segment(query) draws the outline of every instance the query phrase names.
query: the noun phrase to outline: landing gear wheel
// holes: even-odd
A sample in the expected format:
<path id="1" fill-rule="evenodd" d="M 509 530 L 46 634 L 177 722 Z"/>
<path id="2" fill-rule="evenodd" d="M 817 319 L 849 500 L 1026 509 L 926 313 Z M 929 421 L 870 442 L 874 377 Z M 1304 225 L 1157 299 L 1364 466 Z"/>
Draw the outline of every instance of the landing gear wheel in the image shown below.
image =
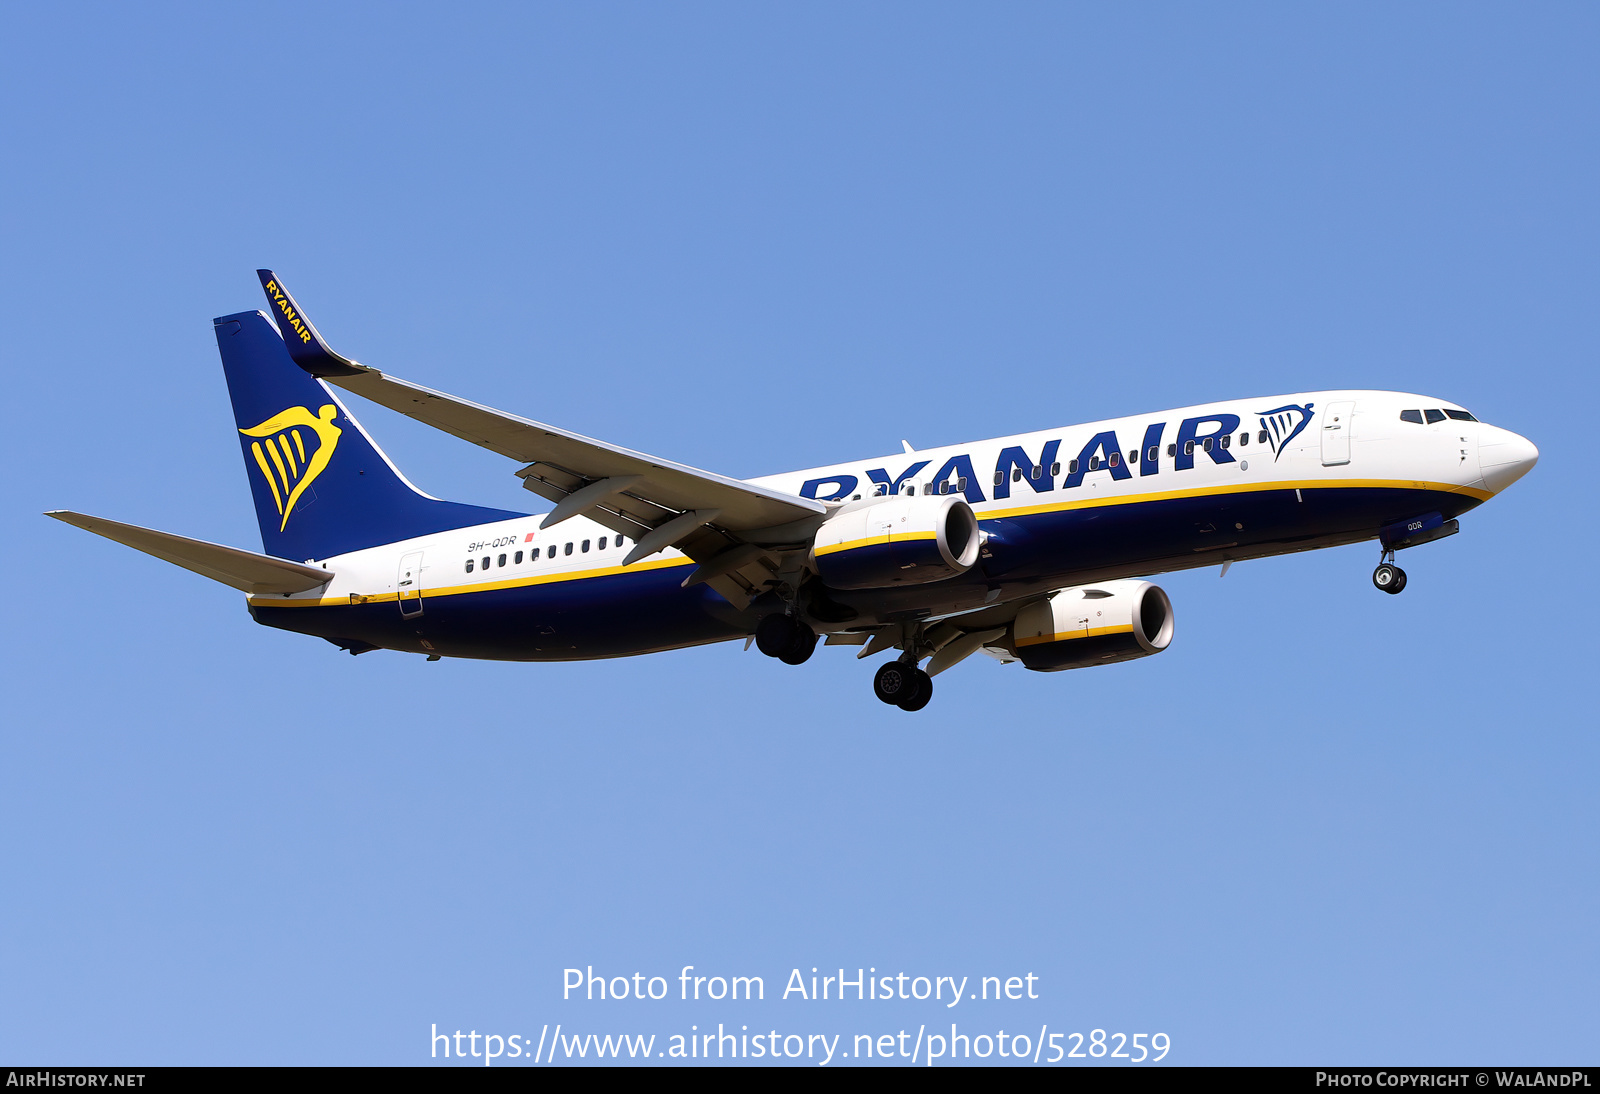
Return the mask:
<path id="1" fill-rule="evenodd" d="M 930 676 L 918 667 L 910 670 L 915 676 L 916 690 L 912 695 L 896 704 L 904 711 L 917 711 L 926 706 L 931 699 L 933 692 L 933 684 Z"/>
<path id="2" fill-rule="evenodd" d="M 1382 563 L 1373 572 L 1372 579 L 1374 586 L 1382 591 L 1392 594 L 1397 594 L 1402 591 L 1406 583 L 1406 576 L 1403 570 L 1390 563 Z"/>
<path id="3" fill-rule="evenodd" d="M 924 675 L 912 664 L 897 659 L 883 664 L 876 672 L 873 682 L 874 693 L 883 703 L 891 705 L 899 705 L 908 697 L 915 697 L 918 688 L 917 675 Z"/>
<path id="4" fill-rule="evenodd" d="M 763 617 L 758 623 L 755 634 L 756 644 L 763 654 L 780 659 L 790 664 L 799 664 L 810 658 L 817 642 L 816 632 L 798 619 L 783 613 L 775 613 Z"/>
<path id="5" fill-rule="evenodd" d="M 789 649 L 779 655 L 779 659 L 787 664 L 794 665 L 802 664 L 810 658 L 818 643 L 818 635 L 808 627 L 796 622 L 796 640 Z"/>

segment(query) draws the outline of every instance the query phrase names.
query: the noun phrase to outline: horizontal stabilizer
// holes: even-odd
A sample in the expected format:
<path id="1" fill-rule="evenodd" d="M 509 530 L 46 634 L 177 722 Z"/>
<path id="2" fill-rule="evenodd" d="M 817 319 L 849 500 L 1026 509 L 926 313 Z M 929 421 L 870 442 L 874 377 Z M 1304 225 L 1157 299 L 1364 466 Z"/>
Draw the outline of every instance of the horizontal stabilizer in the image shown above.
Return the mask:
<path id="1" fill-rule="evenodd" d="M 247 593 L 256 594 L 303 592 L 328 583 L 334 576 L 330 571 L 261 554 L 68 511 L 51 511 L 46 515 L 131 547 Z"/>

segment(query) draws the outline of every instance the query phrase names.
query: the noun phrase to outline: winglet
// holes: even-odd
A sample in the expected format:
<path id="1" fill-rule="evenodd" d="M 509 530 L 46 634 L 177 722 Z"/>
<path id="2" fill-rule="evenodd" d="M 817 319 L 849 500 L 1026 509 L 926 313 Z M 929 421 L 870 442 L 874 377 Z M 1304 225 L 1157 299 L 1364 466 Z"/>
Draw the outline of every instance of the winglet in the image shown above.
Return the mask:
<path id="1" fill-rule="evenodd" d="M 273 271 L 263 269 L 257 271 L 272 312 L 292 359 L 304 370 L 314 376 L 353 376 L 373 371 L 333 351 L 314 327 Z"/>

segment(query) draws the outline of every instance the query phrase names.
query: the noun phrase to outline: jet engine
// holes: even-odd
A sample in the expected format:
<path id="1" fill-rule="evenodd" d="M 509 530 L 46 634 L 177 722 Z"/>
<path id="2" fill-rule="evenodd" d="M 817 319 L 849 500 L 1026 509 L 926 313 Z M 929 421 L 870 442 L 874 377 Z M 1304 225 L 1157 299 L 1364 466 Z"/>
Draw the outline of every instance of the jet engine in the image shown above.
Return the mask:
<path id="1" fill-rule="evenodd" d="M 1030 670 L 1053 671 L 1115 663 L 1159 653 L 1169 646 L 1174 630 L 1173 610 L 1167 594 L 1158 586 L 1143 580 L 1115 580 L 1092 585 L 1064 588 L 1022 609 L 1012 623 L 1009 639 L 1013 654 Z"/>
<path id="2" fill-rule="evenodd" d="M 829 517 L 816 532 L 810 556 L 811 564 L 826 585 L 840 589 L 868 589 L 934 582 L 962 575 L 977 562 L 981 541 L 977 518 L 965 499 L 954 494 L 872 498 L 846 506 Z"/>

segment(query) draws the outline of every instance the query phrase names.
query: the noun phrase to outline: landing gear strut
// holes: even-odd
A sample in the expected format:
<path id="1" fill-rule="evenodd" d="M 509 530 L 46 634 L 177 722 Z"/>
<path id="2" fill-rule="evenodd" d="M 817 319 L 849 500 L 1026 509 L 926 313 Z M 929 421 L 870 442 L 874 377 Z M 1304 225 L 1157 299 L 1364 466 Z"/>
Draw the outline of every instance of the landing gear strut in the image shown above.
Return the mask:
<path id="1" fill-rule="evenodd" d="M 814 630 L 796 617 L 783 613 L 775 613 L 762 617 L 757 626 L 755 636 L 756 643 L 761 652 L 791 665 L 800 665 L 810 658 L 818 642 L 818 635 Z"/>
<path id="2" fill-rule="evenodd" d="M 931 700 L 933 689 L 932 678 L 912 661 L 897 659 L 881 666 L 875 675 L 873 683 L 875 695 L 886 704 L 897 706 L 906 711 L 920 710 Z"/>
<path id="3" fill-rule="evenodd" d="M 1404 589 L 1407 581 L 1405 571 L 1393 564 L 1394 550 L 1388 550 L 1383 553 L 1381 564 L 1373 571 L 1372 580 L 1376 588 L 1390 594 L 1398 594 Z"/>

